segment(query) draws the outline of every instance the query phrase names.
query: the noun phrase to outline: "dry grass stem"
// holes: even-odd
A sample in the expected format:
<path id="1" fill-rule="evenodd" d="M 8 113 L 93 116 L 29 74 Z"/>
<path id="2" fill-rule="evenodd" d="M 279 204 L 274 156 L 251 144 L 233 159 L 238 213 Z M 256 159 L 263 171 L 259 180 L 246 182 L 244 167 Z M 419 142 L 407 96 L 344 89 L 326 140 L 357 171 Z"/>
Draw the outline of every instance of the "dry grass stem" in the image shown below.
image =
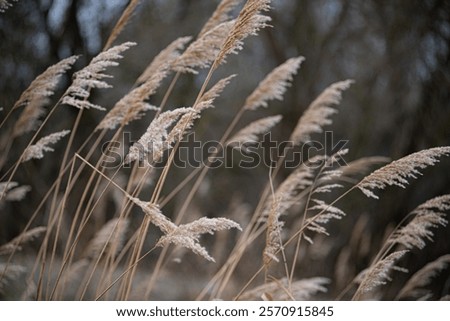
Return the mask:
<path id="1" fill-rule="evenodd" d="M 304 190 L 313 184 L 313 181 L 315 173 L 315 168 L 304 163 L 292 172 L 280 185 L 275 191 L 274 198 L 279 200 L 279 207 L 280 215 L 282 215 L 291 207 L 298 202 L 298 195 Z M 263 214 L 263 219 L 267 218 L 271 208 L 272 201 L 272 197 L 269 197 L 264 207 Z M 313 161 L 318 161 L 324 157 L 318 156 L 313 159 Z"/>

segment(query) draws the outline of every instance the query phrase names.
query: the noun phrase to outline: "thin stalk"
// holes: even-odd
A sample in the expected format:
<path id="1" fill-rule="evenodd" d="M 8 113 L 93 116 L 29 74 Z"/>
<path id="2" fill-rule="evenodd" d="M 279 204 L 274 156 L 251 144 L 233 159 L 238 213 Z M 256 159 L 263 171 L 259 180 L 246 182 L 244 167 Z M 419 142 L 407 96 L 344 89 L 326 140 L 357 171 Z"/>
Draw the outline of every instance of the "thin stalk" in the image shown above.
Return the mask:
<path id="1" fill-rule="evenodd" d="M 58 180 L 58 182 L 54 190 L 53 199 L 51 203 L 50 212 L 50 219 L 53 215 L 57 217 L 58 221 L 56 228 L 56 234 L 54 239 L 48 274 L 48 276 L 52 274 L 53 263 L 55 258 L 57 245 L 60 231 L 63 214 L 66 202 L 66 197 L 63 198 L 62 202 L 61 211 L 54 212 L 55 210 L 58 194 L 62 180 Z M 80 122 L 84 109 L 79 109 L 76 119 L 72 128 L 71 134 L 69 138 L 68 143 L 65 150 L 62 162 L 60 166 L 60 173 L 62 172 L 66 164 L 68 156 Z M 48 226 L 47 233 L 46 235 L 50 235 L 50 233 L 54 226 Z M 48 278 L 47 285 L 47 293 L 50 287 L 50 278 Z M 71 172 L 72 173 L 72 167 Z"/>
<path id="2" fill-rule="evenodd" d="M 12 114 L 13 112 L 16 108 L 12 107 L 14 108 L 11 108 L 5 117 L 2 121 L 0 125 L 0 130 L 4 124 L 7 120 Z"/>
<path id="3" fill-rule="evenodd" d="M 97 301 L 101 299 L 110 289 L 128 273 L 131 269 L 135 268 L 137 264 L 141 261 L 155 249 L 157 248 L 155 247 L 154 247 L 148 251 L 139 258 L 134 264 L 130 266 L 117 278 L 98 296 L 95 299 L 95 301 Z"/>

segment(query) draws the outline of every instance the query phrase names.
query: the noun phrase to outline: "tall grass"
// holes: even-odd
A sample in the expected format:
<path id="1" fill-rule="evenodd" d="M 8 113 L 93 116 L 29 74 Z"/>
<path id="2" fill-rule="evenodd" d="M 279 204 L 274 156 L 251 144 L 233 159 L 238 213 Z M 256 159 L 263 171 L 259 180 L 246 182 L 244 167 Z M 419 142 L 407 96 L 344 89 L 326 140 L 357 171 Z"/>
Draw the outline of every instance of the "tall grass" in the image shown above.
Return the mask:
<path id="1" fill-rule="evenodd" d="M 237 76 L 231 75 L 212 84 L 218 69 L 226 69 L 226 58 L 244 49 L 246 38 L 256 34 L 270 23 L 270 0 L 223 0 L 196 37 L 180 37 L 162 50 L 143 71 L 130 90 L 106 114 L 91 132 L 85 133 L 81 121 L 90 112 L 107 110 L 91 100 L 93 91 L 98 95 L 108 95 L 110 68 L 121 68 L 121 60 L 137 44 L 130 42 L 115 44 L 121 31 L 127 26 L 140 1 L 131 1 L 114 28 L 102 51 L 86 66 L 74 72 L 71 83 L 60 97 L 55 97 L 62 76 L 74 68 L 78 56 L 69 57 L 50 67 L 34 80 L 3 117 L 1 124 L 2 145 L 0 193 L 0 206 L 5 210 L 19 209 L 27 221 L 17 236 L 0 246 L 0 294 L 3 298 L 49 300 L 211 299 L 274 300 L 341 299 L 380 299 L 392 297 L 399 299 L 436 297 L 427 287 L 435 276 L 448 267 L 448 254 L 441 257 L 411 275 L 402 263 L 434 240 L 434 231 L 447 225 L 446 212 L 450 207 L 449 195 L 438 196 L 420 205 L 389 231 L 381 245 L 368 239 L 368 216 L 361 215 L 353 229 L 336 230 L 335 221 L 345 221 L 349 215 L 339 205 L 351 194 L 361 201 L 365 196 L 378 199 L 379 190 L 395 193 L 394 188 L 404 188 L 450 153 L 450 147 L 432 147 L 390 162 L 383 157 L 368 157 L 345 163 L 348 150 L 344 149 L 327 154 L 317 148 L 293 168 L 286 165 L 295 151 L 309 149 L 332 123 L 345 95 L 351 95 L 353 79 L 331 83 L 306 109 L 277 155 L 271 154 L 271 163 L 265 165 L 265 184 L 248 186 L 261 194 L 253 208 L 212 190 L 220 189 L 222 171 L 213 170 L 223 154 L 237 152 L 244 159 L 253 153 L 261 138 L 278 125 L 283 114 L 257 118 L 251 114 L 256 110 L 269 107 L 273 100 L 282 100 L 304 61 L 303 57 L 290 58 L 267 75 L 246 99 L 200 163 L 188 172 L 176 170 L 176 159 L 188 134 L 195 131 L 204 114 L 225 101 L 230 92 L 227 87 Z M 167 106 L 170 97 L 177 94 L 177 82 L 192 73 L 202 84 L 194 102 L 175 108 Z M 29 168 L 46 161 L 56 165 L 50 188 L 43 191 L 23 180 Z M 335 275 L 312 275 L 304 277 L 308 255 L 325 261 L 329 255 L 335 256 Z M 76 108 L 77 116 L 70 129 L 59 130 L 55 116 L 61 108 Z M 200 197 L 202 201 L 226 205 L 222 217 L 211 213 L 199 213 L 194 200 Z M 411 276 L 409 280 L 384 292 L 396 272 Z M 349 240 L 333 255 L 327 239 Z M 144 133 L 135 132 L 134 121 L 150 118 Z M 164 98 L 158 107 L 148 101 L 159 91 Z M 125 142 L 125 131 L 141 136 L 133 143 Z M 229 172 L 250 171 L 234 162 Z M 30 212 L 26 204 L 30 198 L 40 200 Z M 117 153 L 117 144 L 127 147 L 125 154 Z M 161 88 L 169 76 L 173 77 L 168 88 Z M 254 120 L 242 126 L 245 116 Z M 168 191 L 169 182 L 179 182 Z M 235 190 L 242 188 L 237 177 Z M 369 260 L 361 258 L 375 252 Z M 26 146 L 20 151 L 13 146 Z M 4 0 L 1 7 L 10 6 Z M 34 179 L 49 179 L 43 175 Z"/>

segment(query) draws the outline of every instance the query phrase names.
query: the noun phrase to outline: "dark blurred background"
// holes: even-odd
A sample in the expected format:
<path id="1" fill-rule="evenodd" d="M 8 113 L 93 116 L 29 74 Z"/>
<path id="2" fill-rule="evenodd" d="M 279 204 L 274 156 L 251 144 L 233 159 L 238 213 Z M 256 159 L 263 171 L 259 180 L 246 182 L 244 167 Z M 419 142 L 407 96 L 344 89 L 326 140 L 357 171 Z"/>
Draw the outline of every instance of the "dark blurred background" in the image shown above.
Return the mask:
<path id="1" fill-rule="evenodd" d="M 370 0 L 360 1 L 338 0 L 275 0 L 272 4 L 272 27 L 261 31 L 259 36 L 248 38 L 241 54 L 229 58 L 227 64 L 220 68 L 215 79 L 234 73 L 239 74 L 218 102 L 218 108 L 206 113 L 197 129 L 203 139 L 219 139 L 234 113 L 265 74 L 290 57 L 301 55 L 306 58 L 283 102 L 272 102 L 269 109 L 246 117 L 241 125 L 260 116 L 281 113 L 284 117 L 283 123 L 274 130 L 277 137 L 288 137 L 305 108 L 327 86 L 339 80 L 354 79 L 355 83 L 344 95 L 343 101 L 331 127 L 336 141 L 347 138 L 350 151 L 346 159 L 353 160 L 360 157 L 379 155 L 396 159 L 421 149 L 450 144 L 450 0 Z M 75 69 L 81 68 L 101 50 L 113 26 L 128 3 L 124 0 L 20 0 L 4 13 L 0 13 L 0 106 L 7 112 L 31 81 L 49 66 L 70 55 L 82 54 Z M 93 93 L 99 105 L 109 108 L 126 92 L 155 55 L 177 37 L 197 34 L 220 1 L 200 0 L 143 0 L 125 30 L 116 42 L 135 41 L 139 45 L 127 52 L 119 68 L 112 68 L 114 90 Z M 390 188 L 380 193 L 380 201 L 366 200 L 362 195 L 354 195 L 341 205 L 351 216 L 345 224 L 352 226 L 361 213 L 370 213 L 369 225 L 373 233 L 373 242 L 379 242 L 389 222 L 397 222 L 408 212 L 429 198 L 450 192 L 450 162 L 443 160 L 407 189 Z M 236 193 L 253 207 L 267 176 L 267 169 L 262 169 L 259 176 L 234 170 L 222 175 L 219 183 L 208 176 L 215 192 L 227 203 L 232 199 L 237 180 L 250 187 Z M 194 100 L 204 76 L 201 72 L 199 76 L 183 76 L 169 102 L 169 106 L 189 106 Z M 439 232 L 439 240 L 414 257 L 419 266 L 449 251 L 448 230 Z M 201 190 L 197 202 L 204 213 L 220 212 L 221 208 L 213 195 L 203 199 Z M 95 110 L 84 117 L 82 126 L 92 129 L 103 116 Z M 61 119 L 61 128 L 70 127 L 77 112 L 68 107 L 66 113 Z M 0 240 L 10 239 L 16 229 L 10 221 L 9 228 L 3 225 Z M 137 140 L 149 119 L 145 119 L 135 127 Z M 51 165 L 41 165 L 41 172 L 51 173 Z M 17 219 L 25 221 L 27 214 L 19 213 Z M 156 105 L 163 96 L 151 98 Z M 174 185 L 181 179 L 174 177 Z M 341 245 L 349 240 L 342 238 Z"/>

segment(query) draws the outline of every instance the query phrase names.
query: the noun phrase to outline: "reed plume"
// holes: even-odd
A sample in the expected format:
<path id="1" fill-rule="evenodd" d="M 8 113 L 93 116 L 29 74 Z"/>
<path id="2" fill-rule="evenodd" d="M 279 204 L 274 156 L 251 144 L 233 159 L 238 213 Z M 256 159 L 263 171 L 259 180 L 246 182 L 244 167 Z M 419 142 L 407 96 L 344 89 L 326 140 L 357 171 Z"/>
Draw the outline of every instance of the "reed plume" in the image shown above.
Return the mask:
<path id="1" fill-rule="evenodd" d="M 265 247 L 263 251 L 263 262 L 266 270 L 272 261 L 279 262 L 279 261 L 276 255 L 282 249 L 282 245 L 281 232 L 284 222 L 280 221 L 280 213 L 278 209 L 279 205 L 279 200 L 273 199 L 272 203 L 272 207 L 269 214 L 267 219 L 266 242 Z"/>
<path id="2" fill-rule="evenodd" d="M 93 259 L 100 257 L 102 253 L 106 253 L 109 251 L 119 252 L 121 249 L 125 241 L 125 234 L 127 231 L 129 224 L 129 220 L 127 219 L 114 218 L 104 224 L 102 228 L 98 231 L 92 240 L 88 244 L 86 253 L 86 257 Z"/>
<path id="3" fill-rule="evenodd" d="M 0 13 L 4 13 L 7 9 L 13 6 L 13 4 L 7 0 L 0 0 Z M 19 0 L 13 0 L 12 1 L 16 2 Z"/>
<path id="4" fill-rule="evenodd" d="M 16 251 L 20 251 L 23 249 L 23 245 L 36 239 L 46 232 L 47 228 L 42 226 L 40 227 L 36 227 L 22 233 L 7 243 L 0 246 L 0 255 L 7 255 L 12 253 Z"/>
<path id="5" fill-rule="evenodd" d="M 37 143 L 26 148 L 21 159 L 21 162 L 26 162 L 32 159 L 40 159 L 44 157 L 44 152 L 51 152 L 55 150 L 48 146 L 57 142 L 66 135 L 70 133 L 70 130 L 64 130 L 59 132 L 53 133 L 40 139 Z"/>
<path id="6" fill-rule="evenodd" d="M 408 183 L 408 179 L 417 179 L 421 174 L 420 170 L 433 165 L 439 162 L 439 157 L 449 155 L 450 153 L 450 147 L 438 147 L 424 150 L 414 153 L 392 162 L 375 171 L 371 174 L 365 177 L 357 186 L 366 196 L 378 199 L 378 196 L 372 191 L 375 189 L 384 189 L 385 187 L 394 185 L 405 188 Z"/>
<path id="7" fill-rule="evenodd" d="M 165 150 L 170 150 L 171 144 L 167 143 L 168 128 L 183 115 L 194 110 L 191 108 L 185 108 L 183 107 L 161 113 L 157 118 L 153 120 L 145 132 L 138 141 L 131 146 L 128 154 L 125 159 L 125 164 L 137 160 L 141 161 L 145 159 L 147 164 L 150 165 L 155 161 L 160 160 Z"/>
<path id="8" fill-rule="evenodd" d="M 252 289 L 245 292 L 239 297 L 239 300 L 258 300 L 263 299 L 276 301 L 297 300 L 301 301 L 305 300 L 309 300 L 315 295 L 319 293 L 325 293 L 329 290 L 325 286 L 331 282 L 328 278 L 320 277 L 312 277 L 295 281 L 289 284 L 289 280 L 285 278 L 278 280 L 274 280 Z"/>
<path id="9" fill-rule="evenodd" d="M 12 134 L 13 137 L 17 137 L 37 129 L 41 123 L 39 119 L 45 112 L 44 106 L 48 104 L 50 100 L 46 98 L 35 98 L 26 104 L 26 106 L 20 115 L 14 126 Z"/>
<path id="10" fill-rule="evenodd" d="M 29 86 L 21 95 L 14 105 L 13 110 L 29 103 L 38 104 L 34 108 L 38 108 L 48 101 L 45 98 L 52 96 L 61 78 L 72 66 L 78 58 L 78 56 L 71 56 L 49 67 L 41 74 L 33 80 Z M 27 112 L 30 112 L 29 108 Z"/>
<path id="11" fill-rule="evenodd" d="M 233 26 L 234 21 L 227 21 L 221 23 L 203 34 L 187 47 L 187 49 L 178 57 L 172 62 L 172 70 L 183 73 L 191 73 L 196 74 L 198 73 L 197 68 L 209 68 L 212 62 L 215 60 L 223 45 L 225 38 Z"/>
<path id="12" fill-rule="evenodd" d="M 244 105 L 244 109 L 249 110 L 255 110 L 260 107 L 268 107 L 268 100 L 276 100 L 283 101 L 283 96 L 290 84 L 304 59 L 303 57 L 298 57 L 289 59 L 284 63 L 274 69 L 261 81 L 257 87 L 247 98 Z"/>
<path id="13" fill-rule="evenodd" d="M 227 144 L 237 144 L 238 147 L 244 145 L 252 144 L 257 143 L 259 135 L 264 134 L 268 132 L 277 124 L 281 121 L 282 117 L 281 115 L 271 116 L 262 118 L 250 123 L 250 124 L 240 130 L 235 134 L 228 140 Z"/>
<path id="14" fill-rule="evenodd" d="M 244 39 L 251 35 L 256 35 L 259 30 L 268 26 L 268 22 L 271 21 L 271 18 L 262 14 L 262 13 L 270 10 L 270 0 L 247 0 L 244 6 L 223 43 L 223 45 L 214 63 L 215 67 L 225 62 L 226 57 L 230 54 L 237 54 L 243 47 L 243 43 Z"/>
<path id="15" fill-rule="evenodd" d="M 170 145 L 182 139 L 186 132 L 192 128 L 196 119 L 200 118 L 202 112 L 207 109 L 214 107 L 214 102 L 217 97 L 219 97 L 222 92 L 225 88 L 236 75 L 232 75 L 218 81 L 216 84 L 205 93 L 202 96 L 192 109 L 192 110 L 182 115 L 180 119 L 170 132 L 167 137 L 167 143 Z"/>
<path id="16" fill-rule="evenodd" d="M 395 265 L 397 261 L 401 259 L 409 251 L 405 250 L 403 251 L 398 251 L 392 253 L 382 260 L 378 261 L 378 262 L 368 269 L 364 271 L 356 278 L 360 280 L 360 284 L 353 298 L 353 299 L 358 300 L 363 294 L 367 293 L 380 286 L 383 285 L 392 280 L 390 276 L 393 270 L 399 270 L 404 271 L 404 269 L 399 267 Z"/>
<path id="17" fill-rule="evenodd" d="M 208 260 L 214 262 L 214 260 L 209 254 L 206 249 L 199 244 L 199 239 L 202 234 L 214 234 L 214 232 L 227 229 L 236 228 L 240 230 L 240 225 L 233 221 L 225 218 L 209 218 L 203 217 L 190 223 L 178 225 L 178 226 L 173 223 L 162 213 L 157 205 L 148 202 L 144 202 L 136 198 L 129 197 L 132 202 L 139 206 L 150 219 L 150 222 L 159 228 L 163 233 L 156 246 L 164 246 L 170 244 L 178 245 L 189 249 Z"/>
<path id="18" fill-rule="evenodd" d="M 446 269 L 450 266 L 450 255 L 448 254 L 442 256 L 435 260 L 427 264 L 411 276 L 407 282 L 399 292 L 396 297 L 396 299 L 419 299 L 425 297 L 432 297 L 432 292 L 426 288 L 438 274 Z"/>
<path id="19" fill-rule="evenodd" d="M 122 53 L 137 44 L 132 42 L 126 42 L 122 44 L 111 48 L 98 54 L 97 56 L 92 59 L 89 65 L 74 74 L 72 83 L 63 96 L 62 103 L 81 109 L 87 109 L 92 108 L 101 110 L 105 110 L 104 108 L 88 101 L 90 94 L 90 90 L 94 88 L 110 88 L 111 86 L 102 79 L 113 77 L 104 73 L 107 67 L 114 66 L 118 66 L 118 62 L 115 61 L 123 58 Z"/>
<path id="20" fill-rule="evenodd" d="M 302 143 L 307 142 L 311 139 L 310 135 L 314 133 L 322 133 L 324 126 L 332 124 L 332 120 L 329 117 L 338 112 L 337 111 L 336 107 L 340 102 L 342 98 L 342 92 L 350 87 L 354 80 L 346 80 L 344 81 L 336 82 L 325 89 L 308 107 L 299 120 L 290 138 L 294 145 L 299 145 Z"/>
<path id="21" fill-rule="evenodd" d="M 198 38 L 200 38 L 206 33 L 210 30 L 214 29 L 218 25 L 222 23 L 231 19 L 230 12 L 243 0 L 222 0 L 219 4 L 214 12 L 208 20 L 204 25 L 199 34 Z"/>
<path id="22" fill-rule="evenodd" d="M 192 37 L 188 36 L 184 37 L 180 37 L 171 43 L 156 56 L 137 80 L 137 84 L 145 83 L 149 79 L 155 74 L 161 72 L 165 70 L 171 69 L 174 63 L 181 54 L 181 51 L 185 49 L 186 44 L 191 41 Z"/>
<path id="23" fill-rule="evenodd" d="M 426 245 L 425 240 L 432 241 L 434 235 L 430 228 L 436 228 L 440 226 L 444 227 L 448 224 L 448 220 L 446 220 L 444 211 L 450 210 L 450 195 L 443 195 L 432 199 L 419 206 L 409 214 L 414 217 L 408 224 L 398 229 L 388 241 L 391 244 L 401 244 L 410 250 L 414 247 L 422 250 Z"/>
<path id="24" fill-rule="evenodd" d="M 167 71 L 163 70 L 159 72 L 156 72 L 142 84 L 132 90 L 126 95 L 120 99 L 106 115 L 96 128 L 96 130 L 107 129 L 116 129 L 119 125 L 124 126 L 143 117 L 147 111 L 154 110 L 159 110 L 159 108 L 146 102 L 146 100 L 156 92 L 162 81 L 167 75 Z"/>

